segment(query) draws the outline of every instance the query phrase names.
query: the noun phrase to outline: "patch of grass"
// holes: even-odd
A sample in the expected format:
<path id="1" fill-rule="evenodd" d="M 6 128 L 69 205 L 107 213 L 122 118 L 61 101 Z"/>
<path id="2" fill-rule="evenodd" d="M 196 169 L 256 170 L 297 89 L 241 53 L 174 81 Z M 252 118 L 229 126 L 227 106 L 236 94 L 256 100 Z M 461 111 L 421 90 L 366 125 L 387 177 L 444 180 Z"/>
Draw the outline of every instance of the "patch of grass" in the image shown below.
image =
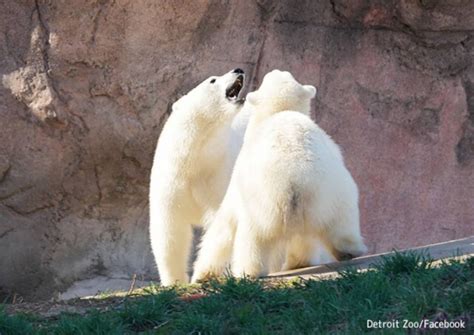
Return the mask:
<path id="1" fill-rule="evenodd" d="M 20 315 L 8 316 L 5 312 L 1 305 L 0 307 L 0 334 L 5 335 L 20 335 L 24 334 L 26 335 L 33 334 L 34 330 L 33 329 L 33 325 L 30 320 L 26 315 Z"/>
<path id="2" fill-rule="evenodd" d="M 168 316 L 176 310 L 176 300 L 177 294 L 176 290 L 170 289 L 161 291 L 159 294 L 150 294 L 142 298 L 139 302 L 127 301 L 124 305 L 122 309 L 117 312 L 117 315 L 127 330 L 134 332 L 139 332 L 155 328 L 167 321 Z"/>
<path id="3" fill-rule="evenodd" d="M 96 310 L 92 310 L 87 316 L 83 317 L 71 314 L 72 315 L 63 315 L 56 321 L 38 332 L 41 334 L 68 335 L 78 335 L 95 334 L 106 335 L 123 334 L 124 325 L 120 320 L 115 313 L 101 313 Z"/>
<path id="4" fill-rule="evenodd" d="M 380 271 L 388 275 L 396 276 L 402 274 L 410 274 L 427 270 L 429 270 L 433 261 L 428 255 L 421 253 L 417 253 L 412 251 L 404 252 L 399 252 L 395 251 L 395 253 L 389 256 L 382 256 L 382 261 L 375 266 Z"/>
<path id="5" fill-rule="evenodd" d="M 72 315 L 62 315 L 58 318 L 42 320 L 20 315 L 7 316 L 5 311 L 0 311 L 0 334 L 128 334 L 139 333 L 162 334 L 283 334 L 332 333 L 355 334 L 368 332 L 367 320 L 385 321 L 396 320 L 450 320 L 461 319 L 467 321 L 468 328 L 459 333 L 473 332 L 474 304 L 474 262 L 472 258 L 463 262 L 457 261 L 444 262 L 435 266 L 428 256 L 409 253 L 397 253 L 365 272 L 359 272 L 354 269 L 342 271 L 338 278 L 327 280 L 304 280 L 271 282 L 259 280 L 228 278 L 208 282 L 200 286 L 177 287 L 169 289 L 151 287 L 142 291 L 143 295 L 136 297 L 128 297 L 105 311 L 91 310 L 86 316 Z M 405 334 L 407 329 L 384 329 L 383 334 Z M 197 299 L 181 299 L 196 293 L 200 294 Z"/>

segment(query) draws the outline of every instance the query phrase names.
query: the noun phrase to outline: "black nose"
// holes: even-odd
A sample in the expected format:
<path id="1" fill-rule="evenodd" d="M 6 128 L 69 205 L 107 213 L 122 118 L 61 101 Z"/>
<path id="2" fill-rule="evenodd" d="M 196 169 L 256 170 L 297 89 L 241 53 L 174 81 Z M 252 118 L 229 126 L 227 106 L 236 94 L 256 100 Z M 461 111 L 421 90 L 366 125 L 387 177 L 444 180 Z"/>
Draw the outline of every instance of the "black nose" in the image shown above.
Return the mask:
<path id="1" fill-rule="evenodd" d="M 233 70 L 232 73 L 243 74 L 244 74 L 244 71 L 242 69 L 238 68 L 237 68 Z"/>

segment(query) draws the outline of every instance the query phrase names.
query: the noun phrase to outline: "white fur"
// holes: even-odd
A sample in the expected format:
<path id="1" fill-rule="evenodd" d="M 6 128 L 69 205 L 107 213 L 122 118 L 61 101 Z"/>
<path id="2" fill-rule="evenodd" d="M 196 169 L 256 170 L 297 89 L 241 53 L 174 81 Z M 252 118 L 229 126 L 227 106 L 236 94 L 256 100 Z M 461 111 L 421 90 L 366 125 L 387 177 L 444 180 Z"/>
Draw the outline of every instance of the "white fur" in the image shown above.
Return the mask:
<path id="1" fill-rule="evenodd" d="M 329 136 L 309 118 L 310 102 L 317 92 L 314 87 L 297 83 L 290 73 L 276 70 L 266 75 L 259 89 L 247 95 L 247 104 L 251 105 L 252 111 L 241 151 L 236 162 L 229 187 L 219 210 L 204 237 L 192 280 L 199 280 L 211 273 L 220 274 L 232 256 L 232 272 L 238 276 L 247 275 L 256 276 L 281 268 L 282 257 L 286 256 L 283 268 L 291 268 L 310 263 L 315 251 L 314 237 L 323 242 L 325 247 L 338 259 L 343 254 L 357 256 L 366 252 L 359 226 L 358 189 L 345 165 L 339 148 Z"/>
<path id="2" fill-rule="evenodd" d="M 155 153 L 150 184 L 150 236 L 152 248 L 158 268 L 162 285 L 169 285 L 188 282 L 187 265 L 192 243 L 192 225 L 204 225 L 214 214 L 224 196 L 231 174 L 231 170 L 241 146 L 246 124 L 246 115 L 237 114 L 241 108 L 241 104 L 228 100 L 225 96 L 225 91 L 236 79 L 238 74 L 230 72 L 220 77 L 211 77 L 200 84 L 186 95 L 173 104 L 173 111 L 162 130 Z"/>

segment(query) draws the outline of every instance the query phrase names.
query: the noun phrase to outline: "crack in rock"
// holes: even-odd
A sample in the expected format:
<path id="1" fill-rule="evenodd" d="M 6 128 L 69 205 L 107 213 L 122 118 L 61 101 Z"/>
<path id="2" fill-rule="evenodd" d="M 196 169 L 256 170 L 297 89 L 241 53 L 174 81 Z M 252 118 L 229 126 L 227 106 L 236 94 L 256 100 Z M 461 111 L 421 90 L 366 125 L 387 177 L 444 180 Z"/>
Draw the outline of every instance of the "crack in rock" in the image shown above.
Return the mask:
<path id="1" fill-rule="evenodd" d="M 30 48 L 27 58 L 26 65 L 11 73 L 3 76 L 2 81 L 4 86 L 10 89 L 11 93 L 20 101 L 25 104 L 38 119 L 50 125 L 61 127 L 65 125 L 64 121 L 58 117 L 59 103 L 60 99 L 51 76 L 51 72 L 48 53 L 50 46 L 49 39 L 50 33 L 42 17 L 38 1 L 35 1 L 35 9 L 32 16 L 32 20 L 34 28 L 31 33 Z"/>
<path id="2" fill-rule="evenodd" d="M 42 211 L 54 207 L 54 205 L 53 204 L 49 204 L 37 207 L 27 210 L 22 210 L 12 205 L 7 204 L 3 204 L 4 206 L 8 208 L 15 213 L 22 216 L 34 214 L 40 211 Z"/>
<path id="3" fill-rule="evenodd" d="M 4 181 L 6 178 L 11 169 L 11 165 L 8 159 L 5 157 L 0 156 L 0 183 Z"/>
<path id="4" fill-rule="evenodd" d="M 2 239 L 15 230 L 14 228 L 9 228 L 11 229 L 8 229 L 2 233 L 0 235 L 0 239 Z"/>
<path id="5" fill-rule="evenodd" d="M 474 160 L 474 83 L 470 81 L 463 82 L 466 96 L 466 102 L 468 114 L 467 118 L 462 126 L 462 134 L 460 139 L 455 148 L 456 158 L 458 163 L 462 166 L 466 166 Z"/>

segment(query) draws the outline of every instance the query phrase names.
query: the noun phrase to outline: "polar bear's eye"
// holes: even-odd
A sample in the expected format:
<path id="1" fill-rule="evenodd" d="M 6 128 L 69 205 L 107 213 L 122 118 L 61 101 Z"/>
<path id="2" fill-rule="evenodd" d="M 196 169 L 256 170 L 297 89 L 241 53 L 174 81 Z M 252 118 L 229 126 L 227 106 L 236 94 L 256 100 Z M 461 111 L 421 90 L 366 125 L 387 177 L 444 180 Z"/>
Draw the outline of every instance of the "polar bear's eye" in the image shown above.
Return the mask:
<path id="1" fill-rule="evenodd" d="M 216 79 L 215 78 L 210 81 L 211 84 L 215 83 Z"/>

